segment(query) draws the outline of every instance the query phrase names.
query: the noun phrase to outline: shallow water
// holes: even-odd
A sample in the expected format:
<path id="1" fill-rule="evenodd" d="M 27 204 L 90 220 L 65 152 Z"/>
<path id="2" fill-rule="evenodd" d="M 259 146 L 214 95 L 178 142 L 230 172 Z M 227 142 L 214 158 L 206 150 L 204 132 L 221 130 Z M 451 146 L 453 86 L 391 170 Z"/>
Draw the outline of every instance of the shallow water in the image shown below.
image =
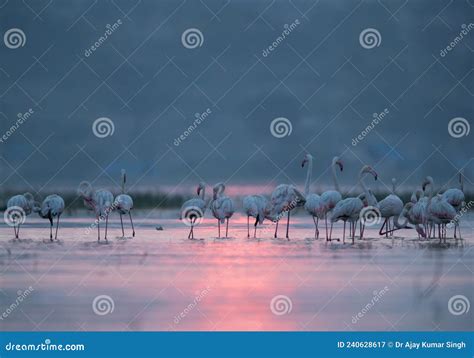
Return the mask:
<path id="1" fill-rule="evenodd" d="M 462 224 L 463 240 L 448 239 L 446 244 L 440 244 L 438 240 L 418 241 L 414 230 L 397 231 L 394 238 L 378 238 L 378 228 L 367 228 L 364 241 L 356 239 L 355 245 L 339 242 L 326 243 L 324 239 L 312 240 L 314 229 L 311 219 L 301 214 L 292 219 L 290 231 L 291 240 L 273 238 L 274 224 L 266 224 L 256 232 L 259 239 L 247 239 L 246 219 L 238 215 L 232 219 L 228 239 L 216 239 L 217 231 L 215 220 L 208 218 L 194 230 L 197 237 L 203 240 L 187 240 L 188 228 L 168 213 L 154 212 L 152 218 L 136 217 L 136 238 L 121 238 L 120 222 L 115 213 L 110 224 L 108 244 L 96 242 L 96 229 L 86 230 L 93 223 L 90 217 L 64 218 L 59 233 L 60 242 L 50 243 L 47 221 L 29 217 L 20 232 L 20 241 L 12 240 L 14 230 L 4 224 L 0 229 L 0 330 L 438 330 L 470 330 L 474 328 L 472 310 L 460 315 L 452 315 L 448 309 L 448 300 L 455 295 L 463 295 L 473 302 L 474 217 L 466 215 Z M 102 295 L 110 296 L 112 306 L 93 306 L 94 299 Z M 338 225 L 333 233 L 335 237 L 342 237 L 342 228 Z M 132 233 L 126 219 L 126 235 Z M 279 235 L 284 236 L 285 225 L 281 225 Z M 155 230 L 156 225 L 163 225 L 164 231 Z M 320 234 L 324 238 L 324 229 L 321 225 Z M 22 301 L 17 300 L 19 289 Z"/>

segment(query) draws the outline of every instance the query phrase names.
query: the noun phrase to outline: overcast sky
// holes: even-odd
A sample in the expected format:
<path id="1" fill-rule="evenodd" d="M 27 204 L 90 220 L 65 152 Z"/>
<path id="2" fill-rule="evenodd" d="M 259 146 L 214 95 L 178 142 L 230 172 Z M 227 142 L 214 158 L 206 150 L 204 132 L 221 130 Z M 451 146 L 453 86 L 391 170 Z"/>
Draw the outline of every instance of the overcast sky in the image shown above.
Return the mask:
<path id="1" fill-rule="evenodd" d="M 17 114 L 32 109 L 34 113 L 0 143 L 0 176 L 3 189 L 20 186 L 36 192 L 59 187 L 75 187 L 84 178 L 99 185 L 114 186 L 119 179 L 121 168 L 127 168 L 130 187 L 148 187 L 177 186 L 187 188 L 199 181 L 270 185 L 291 182 L 301 185 L 306 173 L 300 166 L 304 153 L 309 152 L 315 157 L 313 177 L 315 186 L 331 184 L 328 167 L 334 155 L 340 155 L 346 167 L 340 179 L 345 186 L 353 185 L 358 171 L 364 163 L 373 165 L 380 175 L 379 189 L 389 183 L 392 175 L 405 185 L 416 185 L 425 175 L 432 175 L 439 186 L 454 177 L 458 168 L 465 167 L 469 189 L 474 175 L 473 133 L 456 138 L 447 129 L 452 118 L 462 117 L 461 125 L 472 124 L 474 84 L 473 58 L 474 28 L 442 56 L 441 52 L 473 21 L 474 3 L 467 1 L 291 1 L 44 1 L 5 1 L 0 9 L 2 40 L 0 46 L 0 128 L 2 136 L 17 120 Z M 272 135 L 271 122 L 278 117 L 285 117 L 292 126 L 291 134 L 280 138 Z M 101 138 L 93 133 L 93 123 L 103 116 L 113 122 L 114 134 Z M 373 114 L 386 110 L 385 117 L 355 146 L 353 141 L 373 119 Z M 20 29 L 24 34 L 19 47 L 3 36 L 9 29 Z M 198 44 L 183 41 L 182 36 L 187 29 L 198 29 Z M 375 45 L 360 40 L 360 34 L 366 29 L 375 29 Z M 179 143 L 175 142 L 194 121 L 196 128 Z M 208 116 L 197 124 L 195 115 L 206 111 Z M 104 41 L 98 39 L 106 33 L 107 25 L 115 26 Z M 286 24 L 290 29 L 281 39 Z M 100 46 L 90 49 L 99 40 Z"/>

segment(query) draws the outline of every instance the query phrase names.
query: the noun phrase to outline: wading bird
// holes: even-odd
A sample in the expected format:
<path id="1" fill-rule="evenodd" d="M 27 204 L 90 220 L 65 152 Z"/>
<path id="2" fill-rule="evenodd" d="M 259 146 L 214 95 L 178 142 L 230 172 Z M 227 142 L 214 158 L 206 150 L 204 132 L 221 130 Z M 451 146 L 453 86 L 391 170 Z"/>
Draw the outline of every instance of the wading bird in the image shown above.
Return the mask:
<path id="1" fill-rule="evenodd" d="M 265 211 L 268 204 L 268 199 L 261 195 L 250 195 L 243 198 L 243 209 L 247 216 L 247 223 L 248 233 L 247 237 L 250 238 L 250 225 L 249 221 L 250 217 L 256 218 L 254 225 L 254 239 L 256 236 L 256 232 L 257 224 L 263 224 L 266 215 Z"/>
<path id="2" fill-rule="evenodd" d="M 35 208 L 35 211 L 37 211 L 40 217 L 50 220 L 50 240 L 53 241 L 53 236 L 52 232 L 53 228 L 53 220 L 56 216 L 57 219 L 56 224 L 55 240 L 57 240 L 58 230 L 60 217 L 64 210 L 65 206 L 64 200 L 60 195 L 53 194 L 46 197 L 43 201 L 40 207 Z"/>
<path id="3" fill-rule="evenodd" d="M 27 193 L 16 195 L 10 198 L 7 203 L 7 210 L 13 225 L 14 233 L 16 239 L 19 239 L 19 232 L 21 224 L 23 223 L 28 215 L 31 214 L 35 206 L 34 196 L 28 192 Z"/>
<path id="4" fill-rule="evenodd" d="M 321 198 L 325 206 L 325 211 L 324 216 L 326 232 L 326 240 L 331 242 L 331 236 L 328 235 L 328 227 L 327 218 L 328 214 L 332 212 L 337 203 L 342 200 L 342 198 L 336 172 L 336 167 L 338 167 L 342 173 L 343 169 L 343 164 L 337 155 L 336 157 L 333 158 L 331 167 L 333 182 L 335 190 L 330 190 L 326 191 L 321 194 Z M 330 233 L 332 233 L 333 222 L 331 220 L 331 229 Z"/>
<path id="5" fill-rule="evenodd" d="M 205 199 L 205 183 L 200 182 L 197 188 L 197 198 L 193 198 L 184 202 L 181 208 L 180 217 L 185 223 L 189 223 L 190 227 L 190 231 L 188 235 L 188 239 L 194 239 L 194 227 L 197 220 L 201 220 L 204 216 L 207 206 Z"/>
<path id="6" fill-rule="evenodd" d="M 442 198 L 452 205 L 458 215 L 461 209 L 465 203 L 464 187 L 463 178 L 463 173 L 462 169 L 459 173 L 459 180 L 460 188 L 452 188 L 447 190 L 442 194 Z M 454 238 L 457 238 L 457 231 L 461 239 L 461 233 L 459 223 L 459 218 L 453 221 L 454 227 Z"/>
<path id="7" fill-rule="evenodd" d="M 228 238 L 228 232 L 229 218 L 233 215 L 234 211 L 234 207 L 233 202 L 229 197 L 224 195 L 225 187 L 224 183 L 219 183 L 214 186 L 213 191 L 213 199 L 211 203 L 211 209 L 213 216 L 217 219 L 218 223 L 218 236 L 220 239 L 220 224 L 226 222 L 226 233 L 225 237 Z"/>
<path id="8" fill-rule="evenodd" d="M 391 225 L 391 220 L 395 220 L 395 217 L 398 217 L 402 211 L 404 207 L 403 201 L 395 194 L 396 188 L 396 179 L 392 177 L 392 189 L 391 194 L 387 196 L 377 204 L 381 213 L 381 217 L 384 218 L 384 222 L 379 232 L 379 236 L 384 234 L 388 238 L 388 234 L 393 235 L 393 225 Z M 385 227 L 385 234 L 383 231 Z"/>
<path id="9" fill-rule="evenodd" d="M 135 237 L 135 232 L 131 212 L 133 208 L 133 199 L 127 194 L 125 194 L 126 177 L 126 173 L 125 169 L 122 169 L 121 172 L 122 179 L 121 188 L 122 193 L 115 198 L 114 205 L 115 209 L 119 212 L 122 232 L 122 237 L 125 237 L 124 231 L 122 215 L 128 215 L 129 216 L 132 228 L 132 237 Z"/>
<path id="10" fill-rule="evenodd" d="M 105 189 L 93 190 L 92 185 L 88 182 L 84 181 L 79 184 L 78 191 L 78 195 L 82 198 L 87 209 L 94 211 L 96 217 L 96 221 L 98 232 L 98 240 L 100 243 L 100 222 L 105 218 L 106 225 L 105 226 L 105 241 L 107 242 L 108 217 L 113 209 L 114 198 L 111 192 Z"/>
<path id="11" fill-rule="evenodd" d="M 364 206 L 362 200 L 358 197 L 354 197 L 350 198 L 347 198 L 338 202 L 333 210 L 331 221 L 334 222 L 341 220 L 344 222 L 343 241 L 345 244 L 345 235 L 346 221 L 352 226 L 352 243 L 354 243 L 356 222 L 359 218 L 360 213 Z M 371 197 L 369 191 L 363 180 L 364 175 L 369 174 L 373 175 L 375 180 L 377 180 L 377 173 L 369 166 L 364 166 L 359 173 L 359 177 L 358 182 L 362 188 L 366 197 Z"/>
<path id="12" fill-rule="evenodd" d="M 304 207 L 307 212 L 312 216 L 315 227 L 315 239 L 319 239 L 319 231 L 318 226 L 320 218 L 324 217 L 326 211 L 324 203 L 320 196 L 314 193 L 309 193 L 310 189 L 312 174 L 313 162 L 313 158 L 311 154 L 306 154 L 304 158 L 302 164 L 303 168 L 307 163 L 307 173 L 305 185 L 305 189 L 304 193 L 306 201 Z"/>

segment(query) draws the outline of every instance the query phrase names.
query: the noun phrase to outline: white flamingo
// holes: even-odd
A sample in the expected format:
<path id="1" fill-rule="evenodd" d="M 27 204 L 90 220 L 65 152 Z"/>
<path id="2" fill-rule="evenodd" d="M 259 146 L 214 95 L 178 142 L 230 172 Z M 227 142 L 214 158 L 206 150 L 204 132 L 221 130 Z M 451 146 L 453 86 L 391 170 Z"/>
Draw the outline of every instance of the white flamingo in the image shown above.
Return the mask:
<path id="1" fill-rule="evenodd" d="M 194 228 L 196 221 L 203 218 L 207 207 L 207 203 L 205 201 L 205 183 L 200 182 L 197 188 L 197 198 L 190 199 L 183 203 L 180 214 L 180 219 L 185 220 L 189 222 L 191 227 L 188 235 L 188 239 L 194 239 Z"/>
<path id="2" fill-rule="evenodd" d="M 390 219 L 394 220 L 394 218 L 399 216 L 402 211 L 404 207 L 403 201 L 396 194 L 396 179 L 392 177 L 392 189 L 391 193 L 379 202 L 378 205 L 380 211 L 381 217 L 385 219 L 383 224 L 379 232 L 380 235 L 383 235 L 383 230 L 385 226 L 385 235 L 388 236 L 389 231 L 391 236 L 393 234 L 393 230 L 391 230 Z"/>
<path id="3" fill-rule="evenodd" d="M 321 198 L 325 206 L 325 211 L 324 215 L 326 231 L 326 240 L 331 242 L 331 236 L 328 236 L 328 229 L 327 216 L 329 212 L 330 214 L 338 202 L 342 200 L 342 197 L 337 177 L 336 170 L 336 166 L 339 167 L 340 171 L 343 172 L 343 164 L 339 157 L 335 156 L 332 161 L 331 169 L 334 186 L 335 190 L 330 190 L 326 191 L 321 194 Z M 331 220 L 331 234 L 332 232 L 332 227 L 333 223 Z"/>
<path id="4" fill-rule="evenodd" d="M 11 216 L 13 223 L 14 234 L 16 239 L 19 239 L 19 232 L 21 224 L 23 223 L 27 216 L 31 214 L 35 207 L 35 203 L 33 195 L 28 192 L 27 193 L 16 195 L 10 198 L 7 203 L 7 210 Z"/>
<path id="5" fill-rule="evenodd" d="M 105 229 L 105 241 L 107 242 L 108 217 L 113 209 L 114 198 L 111 192 L 105 189 L 93 190 L 92 185 L 88 182 L 84 181 L 80 183 L 78 190 L 78 194 L 83 198 L 84 204 L 89 210 L 94 211 L 96 217 L 96 221 L 98 230 L 98 240 L 100 243 L 100 222 L 105 217 L 106 224 Z"/>
<path id="6" fill-rule="evenodd" d="M 125 237 L 124 231 L 122 215 L 129 215 L 130 220 L 132 228 L 132 237 L 135 237 L 135 232 L 131 212 L 133 208 L 133 200 L 130 195 L 126 194 L 125 193 L 126 177 L 126 173 L 125 169 L 122 169 L 121 172 L 122 181 L 121 186 L 121 194 L 116 197 L 114 203 L 114 207 L 119 212 L 121 224 L 122 233 L 122 237 Z"/>
<path id="7" fill-rule="evenodd" d="M 289 234 L 290 212 L 297 207 L 304 206 L 306 200 L 304 196 L 295 186 L 287 184 L 281 184 L 276 187 L 272 193 L 270 201 L 271 212 L 267 216 L 272 217 L 277 220 L 277 224 L 275 233 L 274 237 L 277 237 L 278 226 L 278 222 L 286 211 L 288 216 L 287 223 L 286 237 L 289 241 Z"/>
<path id="8" fill-rule="evenodd" d="M 342 200 L 338 202 L 333 210 L 331 221 L 334 222 L 341 220 L 344 222 L 343 241 L 345 244 L 345 234 L 346 222 L 349 222 L 352 227 L 352 243 L 354 243 L 355 235 L 355 224 L 359 217 L 360 213 L 364 206 L 362 200 L 358 197 L 350 197 Z M 358 183 L 362 188 L 365 194 L 366 198 L 371 197 L 369 191 L 363 181 L 363 176 L 366 174 L 370 174 L 374 176 L 375 180 L 377 180 L 377 173 L 369 166 L 364 166 L 359 173 Z"/>
<path id="9" fill-rule="evenodd" d="M 254 226 L 254 239 L 256 236 L 256 232 L 257 224 L 263 224 L 266 214 L 265 210 L 266 210 L 268 203 L 268 199 L 261 195 L 250 195 L 243 198 L 243 209 L 247 216 L 247 223 L 248 233 L 247 237 L 250 238 L 250 227 L 249 220 L 251 216 L 256 219 Z"/>
<path id="10" fill-rule="evenodd" d="M 310 187 L 312 175 L 313 162 L 313 158 L 311 154 L 306 154 L 304 158 L 302 163 L 302 167 L 308 164 L 306 181 L 305 184 L 305 190 L 304 194 L 306 199 L 305 205 L 304 206 L 307 212 L 312 216 L 315 227 L 315 239 L 319 239 L 319 231 L 318 226 L 320 218 L 324 217 L 326 211 L 324 203 L 320 196 L 314 193 L 310 193 Z"/>
<path id="11" fill-rule="evenodd" d="M 458 214 L 465 203 L 464 185 L 463 180 L 463 173 L 462 169 L 459 173 L 459 180 L 460 188 L 452 188 L 447 190 L 442 194 L 442 198 L 452 205 Z M 454 238 L 457 238 L 456 232 L 460 233 L 459 234 L 459 238 L 461 238 L 460 226 L 459 225 L 459 220 L 454 220 Z"/>
<path id="12" fill-rule="evenodd" d="M 426 209 L 427 213 L 428 221 L 435 225 L 438 225 L 438 234 L 440 241 L 444 237 L 446 242 L 445 225 L 449 223 L 454 219 L 456 215 L 456 211 L 453 206 L 443 199 L 441 195 L 438 194 L 437 196 L 433 198 L 433 193 L 434 181 L 432 177 L 428 176 L 423 184 L 423 190 L 428 186 L 430 187 L 430 192 Z"/>
<path id="13" fill-rule="evenodd" d="M 213 200 L 211 203 L 211 210 L 214 216 L 218 221 L 218 236 L 220 239 L 220 224 L 226 222 L 226 237 L 228 237 L 228 230 L 229 218 L 233 215 L 234 211 L 234 206 L 233 201 L 229 197 L 224 195 L 225 187 L 224 183 L 219 183 L 214 186 L 213 191 Z"/>
<path id="14" fill-rule="evenodd" d="M 57 240 L 58 230 L 60 217 L 63 212 L 65 207 L 65 203 L 62 197 L 55 194 L 53 194 L 46 197 L 43 201 L 40 207 L 34 209 L 39 212 L 38 213 L 40 217 L 50 220 L 50 240 L 53 241 L 53 236 L 52 232 L 53 228 L 53 220 L 56 216 L 57 220 L 56 225 L 55 240 Z"/>

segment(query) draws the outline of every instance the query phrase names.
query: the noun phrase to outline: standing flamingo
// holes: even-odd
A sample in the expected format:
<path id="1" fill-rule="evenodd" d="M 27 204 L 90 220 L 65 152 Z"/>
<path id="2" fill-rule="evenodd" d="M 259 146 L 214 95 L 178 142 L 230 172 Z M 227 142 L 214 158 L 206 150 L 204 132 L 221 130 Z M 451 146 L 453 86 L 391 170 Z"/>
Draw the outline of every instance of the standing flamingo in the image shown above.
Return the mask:
<path id="1" fill-rule="evenodd" d="M 196 221 L 203 218 L 207 207 L 205 200 L 205 183 L 200 182 L 197 188 L 197 193 L 198 197 L 190 199 L 183 203 L 181 208 L 181 212 L 180 219 L 188 221 L 190 224 L 190 231 L 188 235 L 188 239 L 194 240 L 194 228 Z"/>
<path id="2" fill-rule="evenodd" d="M 452 188 L 447 190 L 442 194 L 442 198 L 452 205 L 458 214 L 465 203 L 464 187 L 463 178 L 463 173 L 462 169 L 459 173 L 459 179 L 460 189 Z M 459 238 L 461 238 L 460 226 L 459 225 L 459 220 L 454 220 L 454 238 L 457 238 L 456 232 L 460 233 L 459 234 Z"/>
<path id="3" fill-rule="evenodd" d="M 288 215 L 287 224 L 286 237 L 289 241 L 289 234 L 290 212 L 297 207 L 304 205 L 306 201 L 305 197 L 301 193 L 295 186 L 287 184 L 281 184 L 276 187 L 272 193 L 270 201 L 271 213 L 268 213 L 269 217 L 273 217 L 277 219 L 277 224 L 274 238 L 277 238 L 278 222 L 281 218 L 286 211 Z"/>
<path id="4" fill-rule="evenodd" d="M 220 224 L 226 222 L 226 239 L 228 236 L 228 230 L 229 218 L 233 215 L 234 211 L 234 206 L 233 202 L 229 197 L 224 195 L 225 187 L 224 183 L 219 183 L 214 186 L 213 191 L 213 200 L 211 203 L 211 208 L 213 215 L 218 221 L 218 234 L 220 239 Z"/>
<path id="5" fill-rule="evenodd" d="M 114 199 L 111 192 L 105 189 L 93 190 L 92 185 L 88 182 L 84 181 L 79 184 L 78 191 L 78 195 L 83 198 L 84 204 L 89 210 L 94 211 L 96 216 L 96 220 L 98 231 L 98 240 L 100 243 L 100 222 L 105 217 L 106 224 L 105 229 L 105 241 L 107 242 L 108 217 L 113 208 Z"/>
<path id="6" fill-rule="evenodd" d="M 445 225 L 449 223 L 454 219 L 456 215 L 456 211 L 453 206 L 443 199 L 441 195 L 438 194 L 437 196 L 433 198 L 433 193 L 434 181 L 432 177 L 428 176 L 423 184 L 423 190 L 428 186 L 430 187 L 430 192 L 426 208 L 428 220 L 430 222 L 434 225 L 438 225 L 438 234 L 440 241 L 444 237 L 446 242 Z"/>
<path id="7" fill-rule="evenodd" d="M 389 231 L 392 236 L 394 230 L 390 231 L 390 220 L 395 218 L 399 216 L 402 211 L 404 207 L 403 201 L 395 194 L 396 188 L 396 179 L 392 177 L 392 189 L 391 194 L 387 196 L 377 204 L 381 213 L 381 217 L 385 219 L 383 224 L 379 232 L 379 235 L 383 235 L 383 230 L 385 226 L 385 234 L 387 238 Z"/>
<path id="8" fill-rule="evenodd" d="M 27 193 L 16 195 L 10 198 L 7 203 L 7 211 L 11 218 L 13 222 L 13 226 L 15 238 L 19 240 L 19 231 L 21 225 L 29 214 L 31 214 L 35 206 L 34 196 L 28 192 Z"/>
<path id="9" fill-rule="evenodd" d="M 319 239 L 319 228 L 318 230 L 319 219 L 323 217 L 326 211 L 324 203 L 320 196 L 314 193 L 309 194 L 312 175 L 313 159 L 312 155 L 306 154 L 304 158 L 302 164 L 303 168 L 307 162 L 308 164 L 307 175 L 305 185 L 305 190 L 304 194 L 306 199 L 305 205 L 304 206 L 307 212 L 312 216 L 315 227 L 315 239 Z"/>
<path id="10" fill-rule="evenodd" d="M 257 224 L 263 224 L 266 215 L 265 211 L 268 204 L 268 199 L 261 195 L 250 195 L 243 198 L 243 207 L 247 217 L 248 239 L 250 236 L 250 229 L 249 218 L 252 217 L 256 219 L 254 226 L 254 239 L 256 236 L 256 230 Z"/>
<path id="11" fill-rule="evenodd" d="M 122 215 L 128 214 L 129 216 L 132 228 L 132 237 L 135 237 L 135 232 L 131 212 L 133 208 L 133 199 L 127 194 L 125 194 L 126 174 L 125 169 L 122 169 L 121 172 L 122 181 L 121 186 L 121 194 L 116 197 L 114 203 L 114 207 L 118 210 L 120 217 L 122 233 L 122 237 L 124 237 L 124 231 Z"/>
<path id="12" fill-rule="evenodd" d="M 324 215 L 326 231 L 326 240 L 331 242 L 331 236 L 328 236 L 328 229 L 327 216 L 329 212 L 330 214 L 338 202 L 342 200 L 341 192 L 340 189 L 336 173 L 336 167 L 337 165 L 342 173 L 343 169 L 343 164 L 339 157 L 335 156 L 332 161 L 331 169 L 332 173 L 333 182 L 335 190 L 330 190 L 326 191 L 321 194 L 321 198 L 325 206 L 325 210 Z M 331 220 L 331 234 L 332 232 L 332 227 L 333 223 Z"/>
<path id="13" fill-rule="evenodd" d="M 47 218 L 50 222 L 50 240 L 53 241 L 53 237 L 52 233 L 53 227 L 53 220 L 55 216 L 57 219 L 56 225 L 55 240 L 57 240 L 57 237 L 60 217 L 64 210 L 65 206 L 64 200 L 60 195 L 53 194 L 46 197 L 39 208 L 35 208 L 35 212 L 37 210 L 41 218 Z"/>
<path id="14" fill-rule="evenodd" d="M 348 221 L 352 227 L 352 242 L 354 245 L 355 233 L 355 224 L 359 217 L 360 213 L 364 206 L 362 200 L 358 197 L 350 197 L 352 198 L 347 198 L 338 202 L 333 210 L 331 221 L 334 222 L 341 220 L 344 222 L 343 243 L 345 243 L 345 234 L 346 222 Z M 367 165 L 363 167 L 359 173 L 359 177 L 358 182 L 362 188 L 365 194 L 366 198 L 371 197 L 369 191 L 363 181 L 363 177 L 365 174 L 369 174 L 373 175 L 375 180 L 377 180 L 377 174 L 371 167 Z"/>

